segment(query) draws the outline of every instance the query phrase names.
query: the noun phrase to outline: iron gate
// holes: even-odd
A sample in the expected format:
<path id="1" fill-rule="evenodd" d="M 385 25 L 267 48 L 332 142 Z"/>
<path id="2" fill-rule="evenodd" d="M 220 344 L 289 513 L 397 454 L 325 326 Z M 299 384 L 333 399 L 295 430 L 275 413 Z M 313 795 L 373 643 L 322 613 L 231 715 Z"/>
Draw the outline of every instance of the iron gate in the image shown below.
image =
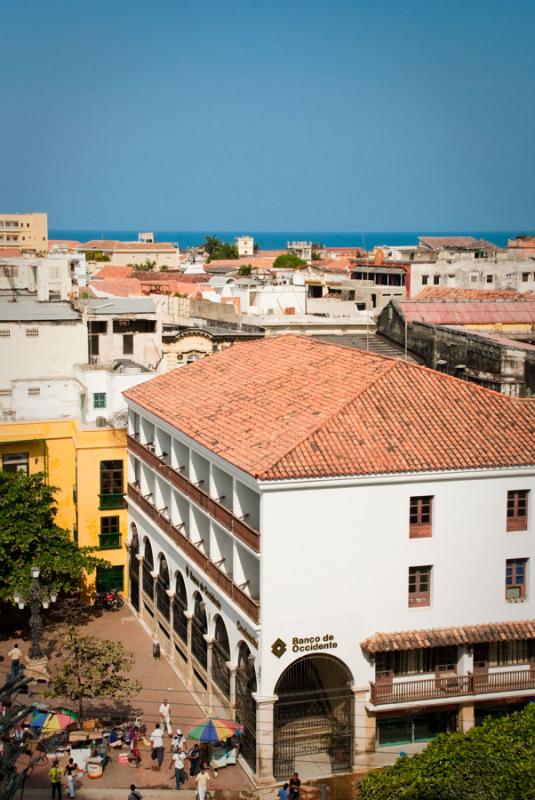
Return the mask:
<path id="1" fill-rule="evenodd" d="M 278 699 L 274 708 L 274 761 L 273 768 L 275 777 L 286 778 L 294 772 L 296 759 L 319 760 L 319 754 L 329 761 L 332 772 L 349 770 L 352 765 L 353 741 L 353 693 L 351 689 L 352 680 L 348 669 L 337 659 L 327 655 L 316 655 L 303 658 L 288 667 L 279 680 L 275 690 Z"/>
<path id="2" fill-rule="evenodd" d="M 207 643 L 204 637 L 207 633 L 207 620 L 203 602 L 200 595 L 196 594 L 195 599 L 194 612 L 192 620 L 192 654 L 200 665 L 206 670 L 207 666 Z"/>
<path id="3" fill-rule="evenodd" d="M 230 699 L 230 673 L 226 663 L 230 660 L 230 647 L 227 632 L 223 621 L 220 616 L 216 616 L 215 633 L 212 649 L 212 677 L 215 683 L 221 691 L 226 699 Z"/>
<path id="4" fill-rule="evenodd" d="M 178 572 L 176 579 L 175 595 L 173 601 L 173 623 L 174 631 L 183 642 L 187 645 L 187 620 L 185 613 L 187 610 L 187 595 L 183 577 Z"/>
<path id="5" fill-rule="evenodd" d="M 257 689 L 256 673 L 254 666 L 254 660 L 247 645 L 243 642 L 240 647 L 236 675 L 236 719 L 243 727 L 240 753 L 253 771 L 256 771 L 256 703 L 252 695 Z"/>
<path id="6" fill-rule="evenodd" d="M 136 532 L 134 533 L 132 539 L 129 557 L 129 581 L 130 601 L 135 610 L 139 612 L 140 605 L 139 578 L 139 563 L 136 557 L 139 550 L 139 540 Z"/>

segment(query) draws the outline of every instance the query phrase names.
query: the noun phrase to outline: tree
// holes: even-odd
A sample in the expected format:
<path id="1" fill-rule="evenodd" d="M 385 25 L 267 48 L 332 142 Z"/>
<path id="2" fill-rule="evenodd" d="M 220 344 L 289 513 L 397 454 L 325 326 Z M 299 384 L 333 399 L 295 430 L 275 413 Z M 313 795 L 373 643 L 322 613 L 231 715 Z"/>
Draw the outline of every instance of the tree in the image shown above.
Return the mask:
<path id="1" fill-rule="evenodd" d="M 273 264 L 273 267 L 279 269 L 298 269 L 307 266 L 307 262 L 301 259 L 297 255 L 290 253 L 278 255 Z"/>
<path id="2" fill-rule="evenodd" d="M 23 786 L 27 773 L 40 761 L 46 758 L 44 752 L 32 757 L 25 743 L 15 734 L 20 725 L 27 721 L 33 710 L 33 706 L 21 704 L 18 698 L 19 693 L 28 691 L 29 680 L 21 675 L 15 677 L 9 676 L 5 684 L 0 690 L 0 740 L 2 745 L 0 749 L 0 797 L 4 800 L 11 800 L 17 796 Z M 20 759 L 22 755 L 31 756 L 25 760 L 24 768 L 20 769 Z"/>
<path id="3" fill-rule="evenodd" d="M 423 752 L 411 758 L 405 757 L 399 759 L 394 766 L 368 774 L 358 785 L 361 800 L 459 800 L 533 800 L 535 796 L 535 706 L 529 703 L 524 710 L 498 719 L 489 719 L 466 733 L 443 734 L 435 738 Z"/>
<path id="4" fill-rule="evenodd" d="M 238 250 L 236 246 L 223 242 L 215 236 L 206 236 L 203 248 L 207 256 L 207 261 L 209 262 L 215 260 L 233 260 L 238 258 Z"/>
<path id="5" fill-rule="evenodd" d="M 148 258 L 143 263 L 134 265 L 137 271 L 153 271 L 156 266 L 156 261 Z"/>
<path id="6" fill-rule="evenodd" d="M 249 263 L 245 265 L 241 265 L 238 270 L 238 275 L 243 276 L 250 276 L 252 272 L 252 267 Z"/>
<path id="7" fill-rule="evenodd" d="M 77 592 L 85 574 L 93 572 L 98 566 L 107 563 L 92 554 L 97 548 L 79 547 L 67 531 L 56 525 L 55 520 L 57 506 L 54 495 L 58 488 L 47 485 L 44 474 L 40 473 L 28 476 L 22 472 L 0 471 L 0 588 L 0 601 L 10 600 L 16 591 L 25 596 L 29 593 L 31 582 L 31 566 L 40 566 L 42 585 L 50 592 Z"/>
<path id="8" fill-rule="evenodd" d="M 115 700 L 124 699 L 141 689 L 139 682 L 129 677 L 134 663 L 134 655 L 124 649 L 122 643 L 99 638 L 93 635 L 82 635 L 78 633 L 75 624 L 58 628 L 56 646 L 57 664 L 52 668 L 53 674 L 46 692 L 46 696 L 67 698 L 78 704 L 79 720 L 83 719 L 84 701 L 90 699 L 111 699 Z"/>

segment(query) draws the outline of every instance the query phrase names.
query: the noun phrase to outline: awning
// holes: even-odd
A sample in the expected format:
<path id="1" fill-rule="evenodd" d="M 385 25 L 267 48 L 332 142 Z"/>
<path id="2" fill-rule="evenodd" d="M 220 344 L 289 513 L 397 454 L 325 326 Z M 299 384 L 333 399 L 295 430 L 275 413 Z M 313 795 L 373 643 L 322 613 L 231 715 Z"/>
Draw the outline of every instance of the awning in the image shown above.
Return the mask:
<path id="1" fill-rule="evenodd" d="M 439 628 L 387 633 L 376 633 L 360 643 L 362 649 L 372 653 L 407 650 L 445 646 L 518 640 L 535 638 L 535 620 L 523 620 L 525 621 L 505 622 L 446 628 Z"/>

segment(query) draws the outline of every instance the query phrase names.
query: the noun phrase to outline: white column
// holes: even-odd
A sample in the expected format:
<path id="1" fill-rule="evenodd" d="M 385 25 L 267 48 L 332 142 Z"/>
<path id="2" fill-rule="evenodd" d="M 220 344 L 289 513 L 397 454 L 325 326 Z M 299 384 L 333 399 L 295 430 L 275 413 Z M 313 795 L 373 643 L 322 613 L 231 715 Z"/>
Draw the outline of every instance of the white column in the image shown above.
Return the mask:
<path id="1" fill-rule="evenodd" d="M 212 667 L 213 645 L 214 639 L 205 634 L 203 637 L 207 643 L 207 688 L 208 686 L 207 695 L 208 715 L 211 715 L 213 708 L 213 688 Z"/>
<path id="2" fill-rule="evenodd" d="M 237 666 L 231 662 L 226 662 L 226 665 L 229 671 L 230 677 L 230 695 L 229 699 L 230 703 L 231 715 L 232 720 L 235 721 L 236 719 L 236 678 Z"/>
<path id="3" fill-rule="evenodd" d="M 256 743 L 257 747 L 256 768 L 256 776 L 259 783 L 264 785 L 274 783 L 273 768 L 274 724 L 274 703 L 278 700 L 278 696 L 260 697 L 254 692 L 253 697 L 256 703 Z"/>
<path id="4" fill-rule="evenodd" d="M 138 592 L 139 612 L 139 616 L 142 621 L 144 617 L 143 610 L 143 555 L 137 552 L 136 557 L 138 561 L 138 585 L 139 583 Z"/>
<path id="5" fill-rule="evenodd" d="M 193 687 L 193 674 L 192 651 L 192 627 L 193 611 L 184 611 L 187 621 L 187 659 L 188 657 L 186 675 L 186 681 L 189 688 Z"/>
<path id="6" fill-rule="evenodd" d="M 169 658 L 172 665 L 175 663 L 175 659 L 176 651 L 174 645 L 174 610 L 173 601 L 175 596 L 175 592 L 169 589 L 165 591 L 169 598 L 170 603 L 169 626 Z"/>
<path id="7" fill-rule="evenodd" d="M 373 758 L 366 754 L 374 753 L 376 748 L 376 719 L 375 714 L 370 713 L 366 707 L 369 695 L 369 687 L 353 687 L 354 699 L 354 732 L 353 755 L 353 767 L 358 764 L 373 765 Z"/>
<path id="8" fill-rule="evenodd" d="M 157 570 L 152 570 L 150 574 L 153 580 L 153 608 L 154 612 L 153 623 L 153 639 L 159 639 L 158 633 L 157 610 L 157 579 L 159 574 Z"/>

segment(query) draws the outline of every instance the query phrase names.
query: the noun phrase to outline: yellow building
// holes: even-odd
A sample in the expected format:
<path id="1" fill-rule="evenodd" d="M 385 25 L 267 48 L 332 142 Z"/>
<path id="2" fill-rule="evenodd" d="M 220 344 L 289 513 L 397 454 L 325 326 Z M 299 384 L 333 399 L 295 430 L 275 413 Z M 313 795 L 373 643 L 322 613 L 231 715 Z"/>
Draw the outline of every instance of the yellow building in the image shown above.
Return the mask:
<path id="1" fill-rule="evenodd" d="M 126 431 L 107 428 L 83 428 L 76 419 L 65 420 L 14 422 L 0 425 L 0 453 L 1 465 L 4 470 L 23 471 L 29 475 L 44 471 L 49 485 L 58 487 L 57 500 L 58 504 L 57 525 L 70 531 L 80 546 L 99 547 L 101 557 L 111 563 L 111 569 L 99 568 L 96 576 L 97 590 L 117 588 L 125 592 L 127 578 L 126 559 L 127 511 L 123 495 L 126 489 Z M 94 574 L 90 579 L 91 584 L 95 579 Z"/>
<path id="2" fill-rule="evenodd" d="M 0 247 L 14 247 L 37 254 L 48 255 L 48 219 L 46 213 L 10 214 L 0 213 Z"/>

